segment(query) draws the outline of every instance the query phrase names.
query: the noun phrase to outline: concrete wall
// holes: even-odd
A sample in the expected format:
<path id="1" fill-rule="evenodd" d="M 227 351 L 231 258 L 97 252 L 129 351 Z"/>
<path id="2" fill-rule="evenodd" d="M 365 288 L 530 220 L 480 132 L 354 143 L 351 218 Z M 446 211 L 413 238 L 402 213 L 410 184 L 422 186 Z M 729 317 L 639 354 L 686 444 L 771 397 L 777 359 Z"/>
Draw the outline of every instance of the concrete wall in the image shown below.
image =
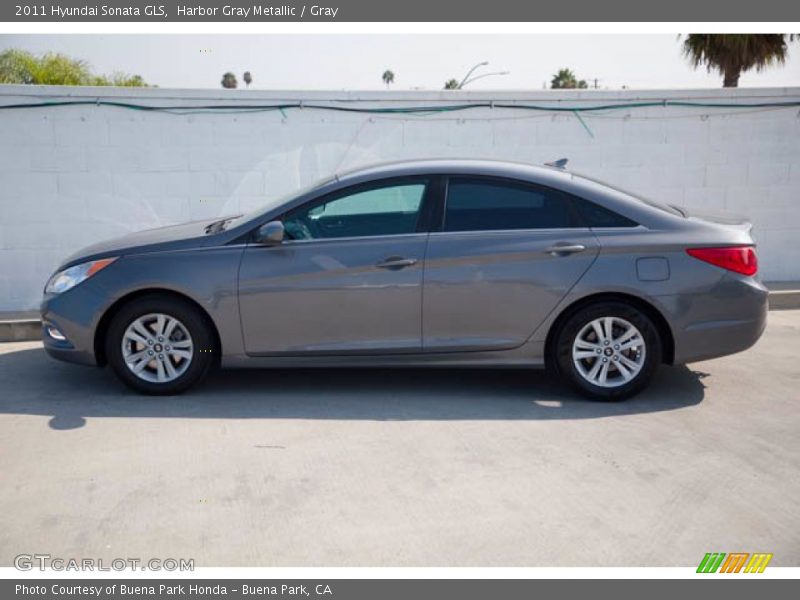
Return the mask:
<path id="1" fill-rule="evenodd" d="M 569 156 L 571 168 L 652 197 L 700 209 L 723 209 L 747 214 L 753 218 L 765 280 L 800 280 L 800 113 L 798 108 L 766 109 L 652 107 L 582 114 L 583 123 L 573 114 L 487 108 L 425 116 L 344 113 L 305 108 L 270 112 L 177 114 L 88 105 L 0 111 L 0 310 L 20 310 L 36 307 L 46 278 L 65 256 L 87 244 L 130 231 L 245 210 L 332 172 L 378 161 L 424 157 L 485 157 L 538 163 Z M 556 105 L 589 105 L 663 99 L 734 103 L 800 101 L 800 88 L 639 92 L 633 91 L 493 92 L 297 92 L 149 90 L 0 86 L 0 105 L 66 99 L 104 99 L 160 106 L 296 102 L 362 106 L 440 105 L 484 101 Z"/>

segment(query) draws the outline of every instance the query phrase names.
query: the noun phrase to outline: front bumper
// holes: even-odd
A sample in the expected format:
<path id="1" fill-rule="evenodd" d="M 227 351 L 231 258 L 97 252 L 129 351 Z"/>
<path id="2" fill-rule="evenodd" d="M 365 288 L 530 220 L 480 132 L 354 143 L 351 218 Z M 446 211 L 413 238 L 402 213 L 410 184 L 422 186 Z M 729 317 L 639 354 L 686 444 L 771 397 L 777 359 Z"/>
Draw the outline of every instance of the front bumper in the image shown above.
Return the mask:
<path id="1" fill-rule="evenodd" d="M 42 341 L 46 352 L 53 358 L 79 364 L 98 366 L 98 360 L 95 350 L 95 332 L 100 316 L 104 313 L 109 299 L 94 291 L 91 286 L 86 282 L 62 294 L 54 295 L 45 295 L 40 307 L 42 323 Z M 58 339 L 50 333 L 51 326 L 61 333 L 65 339 Z"/>

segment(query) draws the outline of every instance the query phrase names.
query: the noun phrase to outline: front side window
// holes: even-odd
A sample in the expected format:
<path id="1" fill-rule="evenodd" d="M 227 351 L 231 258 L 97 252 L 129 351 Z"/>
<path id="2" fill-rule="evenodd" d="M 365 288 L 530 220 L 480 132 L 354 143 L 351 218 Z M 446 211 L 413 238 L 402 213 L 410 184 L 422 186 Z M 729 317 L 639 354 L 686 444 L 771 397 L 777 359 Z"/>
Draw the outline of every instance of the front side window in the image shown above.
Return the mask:
<path id="1" fill-rule="evenodd" d="M 534 229 L 564 228 L 577 226 L 570 210 L 568 202 L 564 196 L 555 190 L 521 183 L 464 178 L 451 178 L 448 184 L 443 230 L 451 232 L 462 231 Z"/>
<path id="2" fill-rule="evenodd" d="M 426 186 L 425 181 L 415 181 L 382 185 L 366 188 L 361 187 L 350 193 L 339 194 L 330 200 L 303 206 L 288 213 L 283 220 L 284 227 L 289 238 L 297 240 L 392 235 L 415 233 Z"/>

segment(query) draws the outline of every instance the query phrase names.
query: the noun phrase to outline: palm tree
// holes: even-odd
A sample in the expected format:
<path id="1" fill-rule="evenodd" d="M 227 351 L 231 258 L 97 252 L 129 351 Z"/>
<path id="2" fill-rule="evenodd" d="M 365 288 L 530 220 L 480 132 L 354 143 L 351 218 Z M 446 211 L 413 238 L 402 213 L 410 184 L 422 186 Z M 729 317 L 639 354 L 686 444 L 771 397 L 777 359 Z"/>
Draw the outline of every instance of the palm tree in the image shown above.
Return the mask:
<path id="1" fill-rule="evenodd" d="M 692 64 L 694 68 L 705 65 L 708 72 L 717 71 L 723 76 L 723 87 L 737 87 L 741 73 L 754 68 L 759 72 L 771 66 L 785 63 L 787 48 L 786 37 L 793 37 L 783 34 L 691 34 L 686 36 L 683 45 L 683 54 Z"/>
<path id="2" fill-rule="evenodd" d="M 551 81 L 551 89 L 575 89 L 577 88 L 584 89 L 588 87 L 586 80 L 578 80 L 575 74 L 569 68 L 562 68 L 554 75 Z"/>
<path id="3" fill-rule="evenodd" d="M 392 70 L 386 70 L 382 75 L 382 79 L 387 88 L 394 83 L 395 76 Z"/>
<path id="4" fill-rule="evenodd" d="M 221 82 L 222 87 L 228 89 L 233 89 L 237 88 L 238 83 L 235 75 L 231 72 L 226 72 L 223 76 Z"/>
<path id="5" fill-rule="evenodd" d="M 245 71 L 243 75 L 243 80 L 248 88 L 249 88 L 249 86 L 252 82 L 252 77 L 250 72 L 249 71 Z"/>
<path id="6" fill-rule="evenodd" d="M 450 79 L 445 82 L 444 89 L 447 90 L 454 90 L 459 89 L 459 81 L 455 79 Z"/>

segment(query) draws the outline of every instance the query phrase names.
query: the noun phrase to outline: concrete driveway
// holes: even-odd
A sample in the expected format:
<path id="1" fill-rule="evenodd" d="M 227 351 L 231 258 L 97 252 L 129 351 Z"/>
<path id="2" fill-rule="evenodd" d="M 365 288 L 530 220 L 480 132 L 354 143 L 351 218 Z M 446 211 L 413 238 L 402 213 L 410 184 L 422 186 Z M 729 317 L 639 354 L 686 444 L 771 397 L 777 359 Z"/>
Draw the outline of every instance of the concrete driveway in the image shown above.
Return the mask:
<path id="1" fill-rule="evenodd" d="M 513 371 L 231 371 L 215 374 L 202 389 L 180 398 L 156 399 L 131 395 L 106 371 L 63 364 L 48 359 L 38 343 L 1 344 L 0 354 L 0 565 L 8 567 L 19 553 L 44 553 L 64 557 L 194 558 L 196 566 L 480 565 L 485 566 L 695 566 L 706 552 L 774 552 L 772 565 L 799 566 L 800 558 L 800 311 L 771 312 L 769 330 L 754 349 L 733 357 L 662 370 L 648 392 L 624 404 L 600 404 L 581 400 L 541 373 Z"/>

